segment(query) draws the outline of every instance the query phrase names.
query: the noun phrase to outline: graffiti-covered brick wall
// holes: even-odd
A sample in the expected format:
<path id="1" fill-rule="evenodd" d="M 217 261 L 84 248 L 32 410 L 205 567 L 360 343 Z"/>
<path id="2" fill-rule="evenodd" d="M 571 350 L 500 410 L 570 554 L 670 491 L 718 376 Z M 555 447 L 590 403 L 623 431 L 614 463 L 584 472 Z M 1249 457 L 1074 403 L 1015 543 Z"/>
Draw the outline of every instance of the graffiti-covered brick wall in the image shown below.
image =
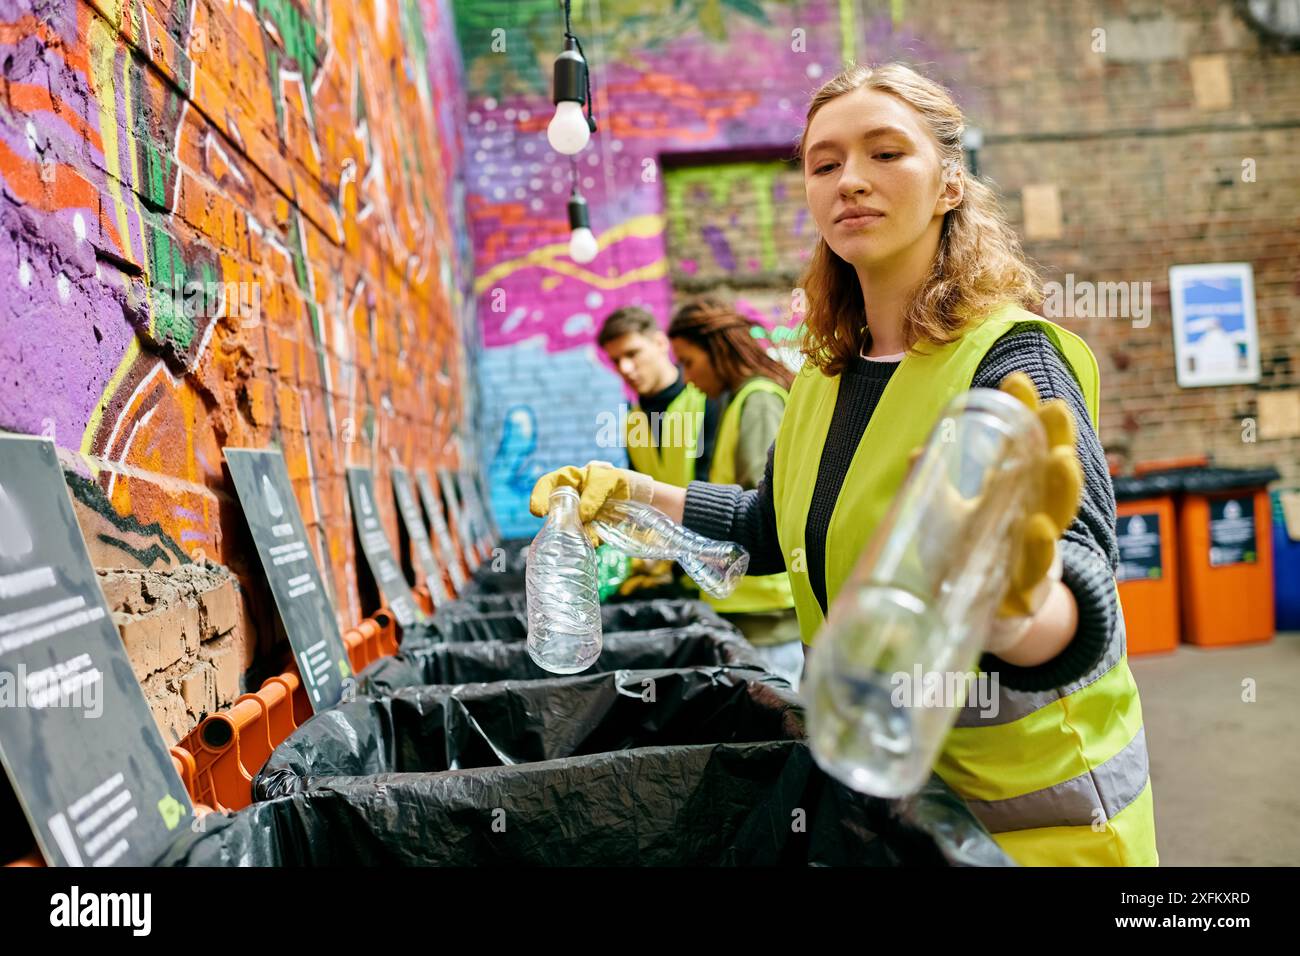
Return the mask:
<path id="1" fill-rule="evenodd" d="M 361 616 L 344 468 L 355 463 L 374 465 L 385 488 L 389 462 L 431 467 L 453 462 L 463 409 L 463 285 L 471 274 L 458 179 L 463 88 L 449 7 L 443 0 L 262 0 L 250 4 L 209 0 L 0 0 L 0 398 L 0 428 L 55 440 L 94 561 L 102 570 L 125 636 L 146 631 L 133 617 L 169 615 L 175 626 L 150 628 L 185 635 L 175 654 L 127 642 L 157 717 L 173 739 L 202 714 L 238 694 L 241 675 L 277 650 L 260 572 L 223 466 L 223 446 L 282 448 L 315 549 L 344 624 Z M 388 532 L 397 539 L 392 502 L 380 496 Z"/>
<path id="2" fill-rule="evenodd" d="M 1102 439 L 1139 460 L 1209 451 L 1224 464 L 1276 463 L 1291 480 L 1300 479 L 1300 439 L 1290 436 L 1300 404 L 1300 342 L 1294 268 L 1300 234 L 1289 225 L 1300 197 L 1300 167 L 1295 164 L 1300 77 L 1297 53 L 1282 51 L 1248 23 L 1233 0 L 1184 0 L 1154 5 L 1133 0 L 1046 0 L 1035 4 L 934 0 L 573 0 L 574 27 L 591 61 L 597 131 L 575 166 L 602 252 L 585 267 L 568 258 L 565 206 L 573 171 L 547 144 L 551 63 L 564 45 L 561 5 L 551 0 L 466 0 L 455 5 L 468 89 L 466 179 L 475 249 L 477 309 L 482 328 L 483 445 L 491 465 L 494 504 L 507 533 L 524 534 L 537 528 L 525 505 L 532 482 L 543 470 L 596 457 L 620 460 L 621 450 L 601 447 L 599 420 L 626 399 L 621 383 L 591 345 L 601 318 L 620 305 L 644 304 L 665 324 L 678 298 L 707 288 L 724 286 L 779 348 L 788 343 L 792 287 L 811 239 L 799 181 L 780 169 L 799 132 L 810 93 L 848 61 L 913 63 L 949 87 L 984 140 L 977 158 L 1049 282 L 1149 283 L 1147 316 L 1055 316 L 1091 342 L 1103 368 Z M 1181 390 L 1175 379 L 1168 268 L 1179 263 L 1247 261 L 1254 266 L 1263 377 L 1259 385 Z"/>

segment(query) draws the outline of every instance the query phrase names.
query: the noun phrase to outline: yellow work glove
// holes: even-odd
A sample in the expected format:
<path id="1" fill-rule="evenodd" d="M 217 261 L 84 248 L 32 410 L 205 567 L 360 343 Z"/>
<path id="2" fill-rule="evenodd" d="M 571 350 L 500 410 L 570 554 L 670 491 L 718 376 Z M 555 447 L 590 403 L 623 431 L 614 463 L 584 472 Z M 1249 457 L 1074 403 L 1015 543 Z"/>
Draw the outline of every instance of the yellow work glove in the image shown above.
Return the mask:
<path id="1" fill-rule="evenodd" d="M 1013 556 L 1009 586 L 998 611 L 999 618 L 986 648 L 993 651 L 1014 645 L 1027 630 L 1031 619 L 1042 607 L 1051 589 L 1061 578 L 1061 564 L 1057 544 L 1078 513 L 1083 487 L 1083 472 L 1076 448 L 1076 423 L 1070 407 L 1061 398 L 1041 402 L 1032 380 L 1022 371 L 1005 377 L 1000 389 L 1018 399 L 1037 414 L 1045 432 L 1048 448 L 1043 464 L 1040 498 L 1029 506 L 1021 522 L 1017 552 Z"/>
<path id="2" fill-rule="evenodd" d="M 1043 456 L 1039 498 L 1028 503 L 1013 532 L 1014 541 L 1008 585 L 998 607 L 997 616 L 984 648 L 995 653 L 1015 645 L 1025 635 L 1035 614 L 1040 610 L 1055 584 L 1062 578 L 1057 542 L 1078 511 L 1082 491 L 1083 475 L 1075 444 L 1075 421 L 1068 405 L 1057 398 L 1040 403 L 1037 391 L 1028 375 L 1019 371 L 1006 377 L 999 388 L 1037 413 L 1046 437 L 1047 453 Z M 957 558 L 951 552 L 954 539 L 965 532 L 980 504 L 980 495 L 967 499 L 951 485 L 944 482 L 927 518 L 932 533 L 918 541 L 917 557 L 935 578 L 943 577 L 946 563 Z M 911 460 L 914 467 L 924 448 L 914 449 Z"/>
<path id="3" fill-rule="evenodd" d="M 610 463 L 593 461 L 582 467 L 567 466 L 548 473 L 539 478 L 531 492 L 529 504 L 530 510 L 536 516 L 543 517 L 548 513 L 550 495 L 559 487 L 570 486 L 579 492 L 579 518 L 594 548 L 599 544 L 599 537 L 589 523 L 607 499 L 628 499 L 650 504 L 653 497 L 653 480 L 645 475 L 625 469 L 616 468 Z"/>
<path id="4" fill-rule="evenodd" d="M 673 562 L 669 560 L 651 561 L 637 558 L 633 563 L 632 574 L 619 586 L 618 593 L 622 596 L 627 596 L 639 590 L 652 589 L 669 585 L 673 582 L 672 568 Z"/>

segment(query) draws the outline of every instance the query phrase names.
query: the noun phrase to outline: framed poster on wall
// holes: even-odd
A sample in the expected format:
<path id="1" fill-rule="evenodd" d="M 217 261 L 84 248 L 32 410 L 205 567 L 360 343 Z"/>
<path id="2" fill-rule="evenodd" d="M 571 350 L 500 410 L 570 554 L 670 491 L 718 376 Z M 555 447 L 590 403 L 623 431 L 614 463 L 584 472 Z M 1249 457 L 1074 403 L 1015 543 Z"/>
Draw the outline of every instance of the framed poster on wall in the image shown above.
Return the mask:
<path id="1" fill-rule="evenodd" d="M 1173 266 L 1169 269 L 1177 384 L 1185 388 L 1255 383 L 1260 377 L 1259 345 L 1255 309 L 1252 266 L 1247 262 Z"/>

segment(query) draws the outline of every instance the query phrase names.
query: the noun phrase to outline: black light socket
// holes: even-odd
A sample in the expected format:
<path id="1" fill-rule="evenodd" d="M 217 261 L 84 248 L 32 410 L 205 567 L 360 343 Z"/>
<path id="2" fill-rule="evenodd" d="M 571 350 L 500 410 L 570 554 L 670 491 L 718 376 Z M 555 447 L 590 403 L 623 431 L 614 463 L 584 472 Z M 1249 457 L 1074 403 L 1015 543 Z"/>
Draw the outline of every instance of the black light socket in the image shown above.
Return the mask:
<path id="1" fill-rule="evenodd" d="M 580 228 L 590 228 L 589 219 L 589 209 L 586 200 L 575 189 L 571 194 L 568 203 L 568 217 L 571 231 Z"/>
<path id="2" fill-rule="evenodd" d="M 572 37 L 566 37 L 564 50 L 554 62 L 553 77 L 553 102 L 557 104 L 564 101 L 573 101 L 585 105 L 588 76 L 588 65 L 577 49 L 577 40 Z"/>

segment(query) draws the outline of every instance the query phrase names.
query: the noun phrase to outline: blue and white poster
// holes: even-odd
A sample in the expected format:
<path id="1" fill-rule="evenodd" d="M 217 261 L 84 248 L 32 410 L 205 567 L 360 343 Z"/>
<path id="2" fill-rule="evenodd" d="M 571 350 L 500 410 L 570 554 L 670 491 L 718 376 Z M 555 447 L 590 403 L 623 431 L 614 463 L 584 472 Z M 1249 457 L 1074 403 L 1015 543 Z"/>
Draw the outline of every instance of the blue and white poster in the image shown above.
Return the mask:
<path id="1" fill-rule="evenodd" d="M 1259 349 L 1255 310 L 1252 266 L 1248 263 L 1220 263 L 1170 267 L 1170 285 L 1177 380 L 1180 387 L 1215 386 L 1258 382 L 1260 373 Z"/>

